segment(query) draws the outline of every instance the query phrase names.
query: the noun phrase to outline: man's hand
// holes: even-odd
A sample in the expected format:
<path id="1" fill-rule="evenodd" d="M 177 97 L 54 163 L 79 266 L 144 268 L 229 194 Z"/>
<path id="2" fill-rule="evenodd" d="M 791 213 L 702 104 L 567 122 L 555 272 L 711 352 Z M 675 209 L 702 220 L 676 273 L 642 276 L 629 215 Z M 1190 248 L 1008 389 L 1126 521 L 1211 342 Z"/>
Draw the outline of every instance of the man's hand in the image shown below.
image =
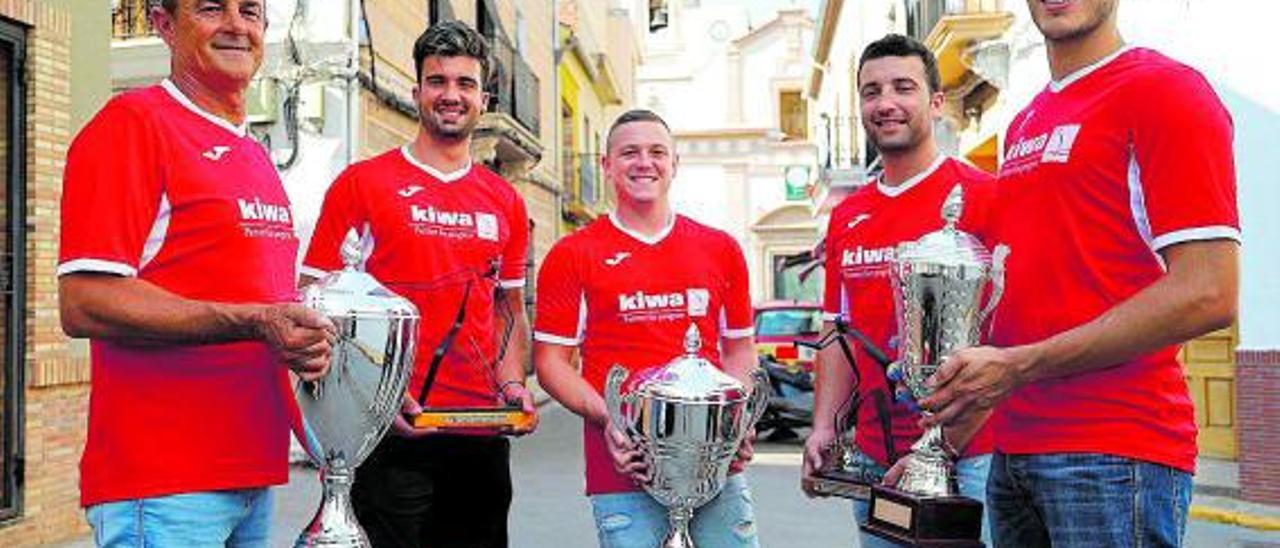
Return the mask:
<path id="1" fill-rule="evenodd" d="M 532 416 L 532 420 L 528 427 L 516 428 L 510 433 L 516 436 L 522 436 L 534 432 L 538 426 L 539 418 L 532 394 L 524 384 L 515 382 L 503 383 L 499 397 L 502 403 L 508 405 L 519 405 L 523 412 Z"/>
<path id="2" fill-rule="evenodd" d="M 883 485 L 896 486 L 910 460 L 912 459 L 914 454 L 910 452 L 899 458 L 886 472 L 881 482 Z"/>
<path id="3" fill-rule="evenodd" d="M 962 349 L 946 358 L 941 366 L 927 383 L 935 388 L 934 394 L 920 401 L 920 406 L 933 412 L 920 422 L 923 427 L 949 424 L 973 413 L 988 411 L 1009 396 L 1012 391 L 1024 384 L 1025 373 L 1034 366 L 1035 356 L 1028 347 L 999 348 L 985 346 Z"/>
<path id="4" fill-rule="evenodd" d="M 615 470 L 619 473 L 629 477 L 638 484 L 648 483 L 651 479 L 648 463 L 643 453 L 629 437 L 610 423 L 604 427 L 606 446 L 612 458 Z"/>
<path id="5" fill-rule="evenodd" d="M 320 313 L 297 304 L 288 303 L 264 306 L 254 318 L 255 331 L 259 337 L 278 351 L 288 367 L 304 381 L 313 381 L 322 378 L 328 371 L 333 344 L 336 342 L 336 328 L 331 321 Z"/>
<path id="6" fill-rule="evenodd" d="M 419 428 L 413 425 L 413 419 L 422 413 L 422 406 L 412 397 L 407 393 L 403 395 L 400 413 L 397 413 L 393 420 L 392 431 L 395 435 L 406 438 L 419 438 L 440 432 L 439 428 L 431 427 Z"/>
<path id="7" fill-rule="evenodd" d="M 815 427 L 806 440 L 802 466 L 802 479 L 811 479 L 814 473 L 822 469 L 826 464 L 826 460 L 832 448 L 837 441 L 836 433 L 830 428 Z M 825 495 L 812 490 L 810 482 L 802 481 L 802 488 L 807 496 L 811 498 Z"/>
<path id="8" fill-rule="evenodd" d="M 747 463 L 751 461 L 754 455 L 754 440 L 757 432 L 754 427 L 747 432 L 738 448 L 733 461 L 730 463 L 729 473 L 737 473 L 744 470 Z"/>

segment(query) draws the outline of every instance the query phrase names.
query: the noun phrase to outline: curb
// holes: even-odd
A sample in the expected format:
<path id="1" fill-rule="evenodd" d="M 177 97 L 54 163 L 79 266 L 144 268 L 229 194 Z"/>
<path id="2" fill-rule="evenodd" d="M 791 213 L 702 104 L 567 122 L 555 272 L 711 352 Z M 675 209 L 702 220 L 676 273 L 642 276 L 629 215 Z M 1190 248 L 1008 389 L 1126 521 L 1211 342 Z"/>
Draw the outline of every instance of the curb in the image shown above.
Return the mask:
<path id="1" fill-rule="evenodd" d="M 1264 516 L 1201 505 L 1191 505 L 1188 516 L 1193 519 L 1216 522 L 1225 524 L 1234 525 L 1262 531 L 1280 531 L 1280 518 Z"/>

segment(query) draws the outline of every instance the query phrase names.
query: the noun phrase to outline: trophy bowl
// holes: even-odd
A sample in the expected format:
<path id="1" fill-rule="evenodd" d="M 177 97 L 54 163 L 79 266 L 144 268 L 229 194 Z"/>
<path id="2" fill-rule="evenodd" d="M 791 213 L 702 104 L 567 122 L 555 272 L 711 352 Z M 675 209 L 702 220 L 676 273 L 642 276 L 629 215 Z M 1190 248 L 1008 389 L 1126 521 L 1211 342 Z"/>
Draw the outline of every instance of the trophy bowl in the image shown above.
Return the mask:
<path id="1" fill-rule="evenodd" d="M 664 548 L 693 547 L 689 526 L 695 510 L 715 497 L 724 486 L 730 466 L 743 439 L 764 411 L 769 393 L 768 379 L 760 369 L 753 372 L 754 387 L 749 388 L 699 356 L 701 341 L 696 325 L 691 325 L 685 336 L 685 354 L 665 365 L 651 370 L 626 393 L 621 393 L 629 372 L 621 366 L 613 366 L 607 378 L 604 394 L 611 421 L 639 447 L 649 464 L 651 478 L 642 488 L 667 509 L 671 528 L 660 546 Z"/>
<path id="2" fill-rule="evenodd" d="M 957 350 L 979 344 L 983 326 L 1003 293 L 1003 265 L 1009 251 L 1005 245 L 990 253 L 977 238 L 956 228 L 963 206 L 962 186 L 955 186 L 941 208 L 945 227 L 897 247 L 892 266 L 892 282 L 900 342 L 900 358 L 889 367 L 888 378 L 905 386 L 915 400 L 927 397 L 933 392 L 925 382 L 936 373 L 945 357 Z M 946 451 L 941 426 L 929 427 L 914 445 L 896 489 L 879 485 L 872 488 L 870 516 L 864 528 L 876 535 L 911 546 L 947 541 L 957 546 L 980 546 L 982 503 L 958 495 L 953 464 Z M 986 306 L 981 305 L 990 285 Z"/>
<path id="3" fill-rule="evenodd" d="M 370 545 L 354 514 L 350 500 L 350 492 L 355 470 L 382 439 L 401 405 L 413 367 L 419 314 L 410 302 L 389 291 L 370 275 L 354 268 L 359 259 L 358 245 L 353 245 L 350 236 L 343 246 L 345 268 L 305 287 L 302 304 L 327 316 L 338 329 L 328 373 L 316 381 L 298 381 L 294 395 L 302 415 L 305 439 L 302 444 L 320 470 L 323 493 L 320 508 L 294 544 L 298 547 L 366 547 Z"/>

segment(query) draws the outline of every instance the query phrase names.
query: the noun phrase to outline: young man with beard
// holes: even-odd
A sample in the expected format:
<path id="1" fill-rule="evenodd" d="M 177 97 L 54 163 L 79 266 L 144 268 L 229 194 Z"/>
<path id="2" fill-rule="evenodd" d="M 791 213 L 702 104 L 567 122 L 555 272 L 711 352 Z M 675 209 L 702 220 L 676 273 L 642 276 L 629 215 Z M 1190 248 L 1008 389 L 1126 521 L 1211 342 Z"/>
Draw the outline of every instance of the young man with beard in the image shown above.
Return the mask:
<path id="1" fill-rule="evenodd" d="M 995 237 L 1011 246 L 1006 293 L 998 311 L 991 346 L 962 350 L 947 360 L 936 376 L 937 393 L 921 403 L 937 412 L 931 422 L 959 425 L 994 407 L 996 446 L 989 487 L 989 505 L 998 546 L 1178 546 L 1183 539 L 1197 449 L 1194 410 L 1176 353 L 1184 341 L 1231 324 L 1236 312 L 1239 238 L 1230 116 L 1206 80 L 1197 71 L 1149 49 L 1126 47 L 1116 27 L 1117 0 L 1027 0 L 1032 17 L 1045 39 L 1052 80 L 1009 125 L 999 182 L 1000 208 Z"/>
<path id="2" fill-rule="evenodd" d="M 523 378 L 528 334 L 522 299 L 529 224 L 523 199 L 507 181 L 471 161 L 471 137 L 488 100 L 482 86 L 491 72 L 487 40 L 463 22 L 445 21 L 428 28 L 416 41 L 413 54 L 420 81 L 414 91 L 420 114 L 420 130 L 412 143 L 349 167 L 328 190 L 302 272 L 316 278 L 343 267 L 339 252 L 344 238 L 353 230 L 361 237 L 362 267 L 381 282 L 412 301 L 423 315 L 415 366 L 405 400 L 405 416 L 397 416 L 392 430 L 357 471 L 352 496 L 357 516 L 375 547 L 465 546 L 470 547 L 507 547 L 507 517 L 512 495 L 507 438 L 489 433 L 445 433 L 411 426 L 412 417 L 422 411 L 415 398 L 431 380 L 429 370 L 436 369 L 425 407 L 492 407 L 500 403 L 520 404 L 527 413 L 536 412 Z M 432 364 L 436 349 L 445 348 L 442 360 Z"/>
<path id="3" fill-rule="evenodd" d="M 296 245 L 287 195 L 264 149 L 247 133 L 244 93 L 262 60 L 266 10 L 263 0 L 163 0 L 151 9 L 152 24 L 171 51 L 171 73 L 161 84 L 115 96 L 77 136 L 68 154 L 62 198 L 62 235 L 58 273 L 61 323 L 68 336 L 90 338 L 92 378 L 87 440 L 81 463 L 81 501 L 99 546 L 188 545 L 267 546 L 272 508 L 270 486 L 288 482 L 287 455 L 292 404 L 286 367 L 311 380 L 327 372 L 333 325 L 320 314 L 290 303 L 295 293 Z"/>
<path id="4" fill-rule="evenodd" d="M 587 494 L 591 500 L 601 547 L 657 547 L 668 531 L 667 510 L 640 488 L 648 470 L 636 448 L 609 420 L 602 394 L 607 373 L 616 363 L 634 372 L 665 364 L 683 353 L 684 336 L 691 323 L 697 326 L 703 341 L 701 355 L 750 387 L 750 373 L 756 366 L 747 270 L 740 247 L 729 235 L 673 213 L 667 195 L 677 168 L 675 145 L 665 121 L 650 111 L 635 110 L 622 114 L 610 128 L 602 165 L 618 196 L 617 210 L 557 242 L 545 260 L 538 279 L 534 360 L 542 387 L 567 408 L 583 417 Z M 750 492 L 740 469 L 751 454 L 749 440 L 742 445 L 722 492 L 696 512 L 690 527 L 694 544 L 703 548 L 758 546 Z M 574 364 L 574 354 L 581 349 L 581 374 Z M 631 302 L 637 294 L 647 296 L 642 307 Z"/>
<path id="5" fill-rule="evenodd" d="M 956 184 L 963 188 L 964 207 L 958 228 L 985 238 L 994 188 L 991 176 L 939 152 L 932 126 L 940 118 L 943 99 L 936 59 L 926 46 L 907 36 L 889 35 L 866 46 L 860 59 L 857 77 L 862 122 L 868 138 L 880 153 L 884 174 L 843 200 L 831 214 L 826 240 L 825 332 L 834 329 L 834 320 L 840 315 L 891 357 L 898 333 L 890 270 L 895 246 L 942 228 L 941 206 Z M 860 403 L 856 411 L 855 460 L 869 472 L 867 480 L 878 483 L 893 463 L 888 446 L 899 456 L 906 454 L 923 432 L 917 424 L 919 414 L 907 400 L 890 403 L 891 440 L 885 440 L 876 397 L 892 402 L 894 393 L 882 367 L 863 346 L 858 346 L 854 364 L 849 364 L 835 348 L 824 349 L 818 357 L 813 431 L 806 442 L 803 472 L 806 476 L 821 468 L 838 436 L 835 425 L 836 416 L 852 396 Z M 951 428 L 943 433 L 959 458 L 956 468 L 961 494 L 983 501 L 991 450 L 990 432 Z M 869 503 L 865 500 L 854 500 L 854 514 L 858 523 L 866 523 Z M 863 533 L 860 540 L 863 546 L 893 546 L 879 537 Z M 857 368 L 858 386 L 849 366 Z M 984 526 L 983 541 L 991 541 Z"/>

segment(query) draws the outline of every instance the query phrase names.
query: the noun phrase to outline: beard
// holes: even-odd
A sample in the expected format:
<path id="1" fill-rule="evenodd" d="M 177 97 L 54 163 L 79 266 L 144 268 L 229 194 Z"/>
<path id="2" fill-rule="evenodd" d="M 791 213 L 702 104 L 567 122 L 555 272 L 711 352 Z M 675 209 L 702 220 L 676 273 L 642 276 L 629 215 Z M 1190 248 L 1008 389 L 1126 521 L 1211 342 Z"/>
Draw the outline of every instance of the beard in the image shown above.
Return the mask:
<path id="1" fill-rule="evenodd" d="M 1050 24 L 1047 29 L 1043 22 L 1033 17 L 1033 21 L 1046 40 L 1053 42 L 1073 42 L 1089 36 L 1100 27 L 1112 16 L 1116 7 L 1114 0 L 1102 0 L 1097 8 L 1086 14 L 1085 20 L 1079 25 L 1063 28 Z"/>
<path id="2" fill-rule="evenodd" d="M 468 108 L 461 114 L 461 119 L 457 122 L 443 122 L 441 115 L 433 110 L 428 112 L 425 116 L 421 116 L 421 124 L 430 134 L 438 139 L 456 141 L 463 140 L 471 136 L 478 124 L 480 116 L 474 109 Z"/>

